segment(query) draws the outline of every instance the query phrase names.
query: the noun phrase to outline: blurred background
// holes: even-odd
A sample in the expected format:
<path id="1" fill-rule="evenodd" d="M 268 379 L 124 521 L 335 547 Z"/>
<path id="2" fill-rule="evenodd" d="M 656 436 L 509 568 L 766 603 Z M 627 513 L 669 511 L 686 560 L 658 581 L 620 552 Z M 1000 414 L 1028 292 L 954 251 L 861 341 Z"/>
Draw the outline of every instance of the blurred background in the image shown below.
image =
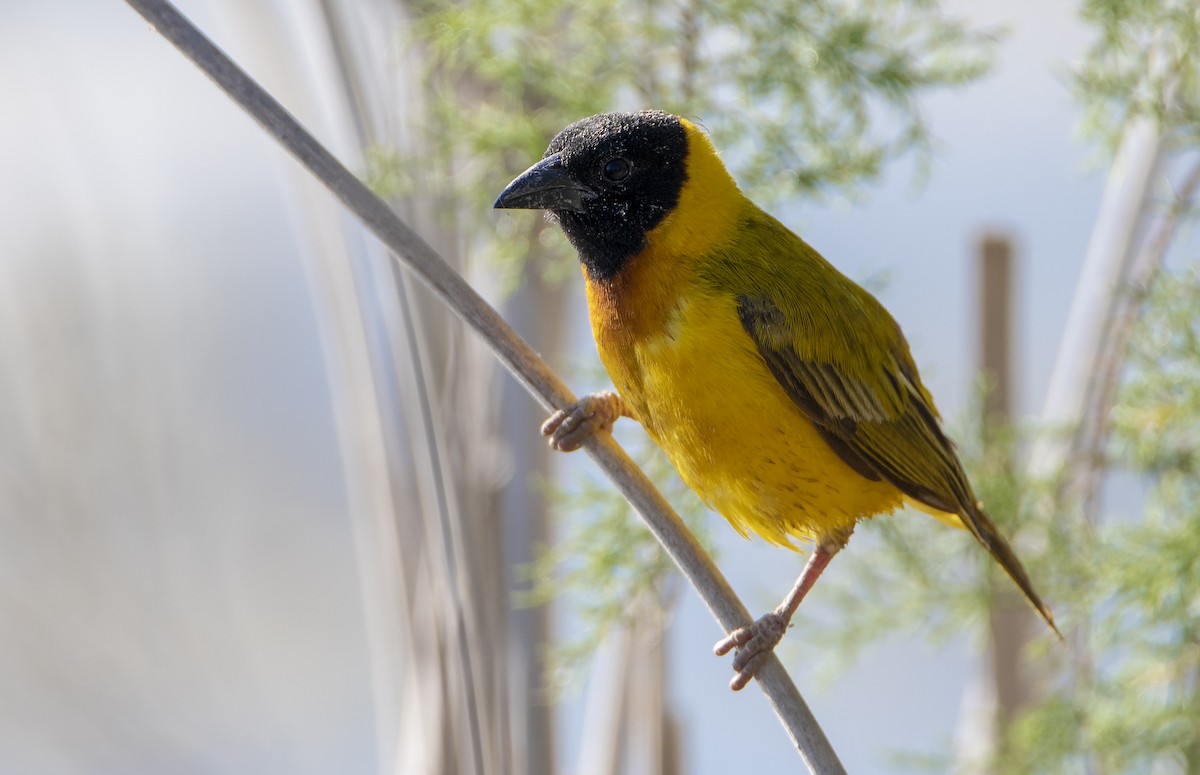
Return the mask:
<path id="1" fill-rule="evenodd" d="M 123 2 L 2 0 L 0 22 L 0 773 L 691 773 L 800 771 L 796 754 L 759 691 L 728 692 L 729 665 L 709 650 L 721 633 L 697 598 L 585 458 L 551 457 L 536 429 L 544 414 L 464 329 L 276 145 Z M 567 123 L 600 110 L 663 107 L 703 122 L 744 187 L 846 273 L 876 292 L 900 322 L 990 510 L 1012 535 L 1069 637 L 1057 648 L 964 535 L 912 513 L 868 523 L 805 604 L 779 652 L 850 772 L 1200 772 L 1200 387 L 1200 293 L 1193 222 L 1200 126 L 1200 12 L 1191 0 L 851 2 L 464 0 L 181 0 L 178 7 L 379 192 L 531 341 L 580 393 L 607 386 L 590 341 L 578 268 L 559 236 L 534 214 L 491 212 L 490 201 Z M 635 427 L 617 431 L 708 545 L 751 611 L 772 608 L 801 570 L 803 556 L 742 540 L 684 490 Z"/>

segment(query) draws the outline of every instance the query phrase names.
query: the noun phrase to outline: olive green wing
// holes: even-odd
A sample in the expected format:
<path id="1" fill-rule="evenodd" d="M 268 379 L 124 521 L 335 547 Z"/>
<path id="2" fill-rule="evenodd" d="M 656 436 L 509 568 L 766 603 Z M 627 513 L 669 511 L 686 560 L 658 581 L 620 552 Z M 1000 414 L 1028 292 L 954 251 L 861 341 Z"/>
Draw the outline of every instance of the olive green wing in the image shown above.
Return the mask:
<path id="1" fill-rule="evenodd" d="M 907 495 L 937 510 L 958 514 L 974 510 L 974 496 L 950 441 L 946 438 L 906 352 L 897 353 L 895 347 L 878 351 L 876 342 L 856 343 L 853 331 L 827 332 L 828 336 L 846 337 L 845 350 L 875 357 L 859 359 L 857 374 L 848 364 L 802 356 L 796 342 L 802 337 L 771 298 L 742 296 L 738 300 L 738 316 L 776 380 L 844 461 L 866 478 L 889 481 Z"/>
<path id="2" fill-rule="evenodd" d="M 843 461 L 867 479 L 888 481 L 908 496 L 935 509 L 959 515 L 966 527 L 1005 569 L 1055 631 L 1052 615 L 1037 595 L 1021 563 L 978 504 L 952 444 L 942 430 L 937 413 L 920 380 L 899 328 L 890 320 L 892 339 L 882 345 L 851 325 L 823 323 L 832 330 L 801 331 L 770 297 L 742 295 L 737 298 L 739 320 L 778 383 Z M 813 339 L 840 339 L 845 352 L 858 354 L 853 363 L 812 356 L 815 346 L 803 346 Z M 822 323 L 809 317 L 807 323 L 821 327 Z"/>

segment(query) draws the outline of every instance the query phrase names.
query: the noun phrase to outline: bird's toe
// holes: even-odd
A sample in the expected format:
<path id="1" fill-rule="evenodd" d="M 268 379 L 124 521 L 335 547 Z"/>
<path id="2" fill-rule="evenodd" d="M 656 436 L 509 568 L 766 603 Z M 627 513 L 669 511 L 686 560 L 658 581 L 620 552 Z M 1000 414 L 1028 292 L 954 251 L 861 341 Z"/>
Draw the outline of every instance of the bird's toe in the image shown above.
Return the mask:
<path id="1" fill-rule="evenodd" d="M 608 392 L 588 394 L 565 409 L 556 411 L 543 425 L 541 429 L 542 434 L 549 437 L 549 443 L 552 448 L 566 452 L 577 450 L 589 437 L 602 430 L 610 430 L 620 414 L 620 403 L 615 394 Z"/>
<path id="2" fill-rule="evenodd" d="M 782 638 L 788 624 L 787 619 L 779 612 L 772 612 L 763 616 L 748 627 L 739 628 L 717 643 L 714 647 L 714 653 L 721 656 L 736 648 L 732 665 L 736 674 L 729 684 L 732 690 L 737 691 L 745 687 L 754 677 Z"/>

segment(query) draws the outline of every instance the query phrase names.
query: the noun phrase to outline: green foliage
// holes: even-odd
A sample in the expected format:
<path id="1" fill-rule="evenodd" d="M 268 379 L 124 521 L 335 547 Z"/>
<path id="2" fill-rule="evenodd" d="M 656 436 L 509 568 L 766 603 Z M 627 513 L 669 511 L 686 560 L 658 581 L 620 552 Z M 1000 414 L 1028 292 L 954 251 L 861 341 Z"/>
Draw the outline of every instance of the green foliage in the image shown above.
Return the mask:
<path id="1" fill-rule="evenodd" d="M 1200 434 L 1200 333 L 1197 329 L 1196 311 L 1200 308 L 1200 281 L 1194 268 L 1178 274 L 1161 276 L 1156 283 L 1147 302 L 1148 311 L 1133 339 L 1129 365 L 1135 376 L 1125 384 L 1123 399 L 1114 412 L 1114 424 L 1125 458 L 1139 470 L 1156 473 L 1173 494 L 1178 490 L 1177 503 L 1188 497 L 1200 502 L 1200 481 L 1197 477 L 1196 441 Z"/>
<path id="2" fill-rule="evenodd" d="M 1029 713 L 1011 730 L 1013 758 L 1005 772 L 1073 772 L 1085 757 L 1109 773 L 1200 771 L 1200 562 L 1200 369 L 1200 277 L 1195 268 L 1158 279 L 1133 339 L 1129 374 L 1114 412 L 1113 463 L 1144 476 L 1150 488 L 1144 514 L 1127 520 L 1110 520 L 1098 529 L 1095 541 L 1082 542 L 1083 595 L 1076 595 L 1076 605 L 1089 605 L 1092 617 L 1085 644 L 1089 658 L 1073 666 L 1072 682 Z"/>
<path id="3" fill-rule="evenodd" d="M 812 193 L 849 188 L 880 174 L 884 162 L 928 143 L 928 132 L 916 99 L 936 87 L 963 84 L 981 75 L 988 66 L 996 34 L 972 30 L 941 12 L 936 2 L 887 0 L 758 3 L 745 0 L 683 0 L 669 4 L 639 0 L 595 0 L 586 4 L 559 0 L 468 0 L 451 5 L 432 4 L 419 16 L 412 34 L 432 56 L 437 138 L 475 164 L 462 182 L 480 203 L 542 153 L 550 138 L 567 123 L 591 114 L 615 109 L 658 108 L 703 120 L 742 181 L 760 193 L 793 191 Z"/>
<path id="4" fill-rule="evenodd" d="M 581 621 L 579 637 L 548 652 L 547 689 L 556 694 L 571 683 L 613 625 L 631 623 L 647 614 L 646 606 L 659 606 L 657 619 L 667 618 L 675 596 L 672 591 L 679 580 L 673 563 L 607 480 L 574 477 L 564 486 L 551 486 L 556 501 L 571 518 L 564 538 L 553 546 L 543 547 L 529 571 L 530 591 L 519 599 L 525 605 L 538 605 L 560 599 Z M 708 512 L 693 492 L 683 484 L 662 451 L 640 433 L 623 443 L 642 469 L 648 474 L 711 553 L 704 522 Z"/>
<path id="5" fill-rule="evenodd" d="M 1177 145 L 1195 147 L 1200 141 L 1200 15 L 1195 0 L 1085 0 L 1082 15 L 1097 28 L 1099 35 L 1076 74 L 1076 87 L 1085 111 L 1085 128 L 1114 148 L 1129 119 L 1137 115 L 1156 117 L 1165 134 Z"/>
<path id="6" fill-rule="evenodd" d="M 717 143 L 740 167 L 740 178 L 759 193 L 781 194 L 793 189 L 808 194 L 853 187 L 880 174 L 883 164 L 910 150 L 926 151 L 929 136 L 916 99 L 933 87 L 966 83 L 984 73 L 989 61 L 996 34 L 973 31 L 942 15 L 934 3 L 859 2 L 757 3 L 741 1 L 706 4 L 713 26 L 737 42 L 723 49 L 698 76 L 700 97 L 685 107 L 707 117 Z M 734 87 L 734 99 L 722 101 L 719 81 L 727 78 Z"/>

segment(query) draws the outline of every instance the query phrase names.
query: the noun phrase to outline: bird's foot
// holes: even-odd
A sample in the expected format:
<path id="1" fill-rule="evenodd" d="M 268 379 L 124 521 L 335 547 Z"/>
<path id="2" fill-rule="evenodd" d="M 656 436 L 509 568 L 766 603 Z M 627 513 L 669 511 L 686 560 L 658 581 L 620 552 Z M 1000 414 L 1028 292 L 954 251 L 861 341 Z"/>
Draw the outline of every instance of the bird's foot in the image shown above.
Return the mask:
<path id="1" fill-rule="evenodd" d="M 541 429 L 542 434 L 549 437 L 550 446 L 560 451 L 567 452 L 576 450 L 590 437 L 601 430 L 610 431 L 616 420 L 624 413 L 622 399 L 613 391 L 601 391 L 583 396 L 576 403 L 565 409 L 556 411 L 543 425 Z"/>
<path id="2" fill-rule="evenodd" d="M 718 656 L 723 656 L 733 649 L 737 649 L 733 661 L 733 668 L 736 674 L 730 682 L 730 688 L 735 691 L 741 690 L 752 680 L 782 638 L 788 626 L 790 617 L 778 609 L 764 615 L 748 627 L 743 627 L 734 631 L 714 646 L 714 653 Z"/>

